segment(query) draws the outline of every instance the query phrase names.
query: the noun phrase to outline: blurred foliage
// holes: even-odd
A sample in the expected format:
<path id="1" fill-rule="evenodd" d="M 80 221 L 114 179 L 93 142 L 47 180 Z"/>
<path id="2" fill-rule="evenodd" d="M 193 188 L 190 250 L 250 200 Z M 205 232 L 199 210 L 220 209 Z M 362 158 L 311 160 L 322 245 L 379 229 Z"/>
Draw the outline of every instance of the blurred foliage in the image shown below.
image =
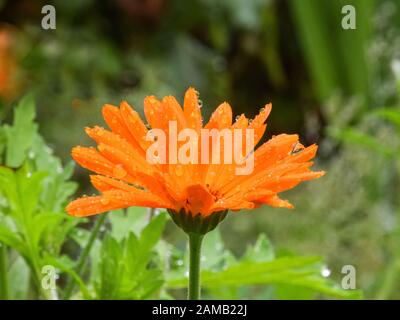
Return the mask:
<path id="1" fill-rule="evenodd" d="M 72 170 L 69 154 L 71 146 L 89 143 L 81 128 L 102 122 L 100 110 L 103 103 L 118 103 L 125 98 L 142 113 L 142 99 L 148 94 L 181 96 L 187 86 L 195 86 L 201 94 L 206 116 L 219 103 L 225 100 L 231 102 L 235 114 L 253 115 L 267 102 L 272 101 L 274 106 L 268 126 L 269 136 L 281 132 L 299 132 L 305 144 L 320 144 L 319 166 L 329 173 L 322 179 L 289 192 L 297 209 L 290 212 L 265 207 L 250 213 L 231 214 L 221 226 L 222 241 L 217 231 L 211 234 L 205 244 L 204 278 L 207 297 L 307 299 L 323 297 L 360 297 L 358 292 L 344 292 L 335 286 L 343 278 L 342 265 L 355 265 L 357 272 L 357 288 L 362 289 L 366 298 L 400 298 L 399 235 L 399 203 L 400 41 L 400 3 L 396 0 L 193 0 L 106 0 L 52 1 L 57 11 L 57 30 L 41 30 L 41 7 L 49 1 L 1 0 L 0 5 L 0 30 L 7 30 L 14 40 L 0 64 L 7 58 L 13 65 L 15 88 L 12 93 L 0 97 L 0 123 L 4 123 L 0 128 L 0 146 L 1 166 L 0 241 L 8 246 L 0 249 L 0 276 L 7 267 L 9 298 L 47 297 L 47 292 L 36 293 L 42 264 L 52 264 L 61 270 L 60 291 L 73 282 L 73 298 L 161 298 L 184 297 L 182 272 L 188 263 L 183 246 L 186 239 L 167 223 L 162 239 L 145 248 L 141 241 L 148 236 L 144 229 L 148 222 L 148 214 L 140 208 L 110 213 L 91 245 L 92 220 L 73 228 L 77 222 L 65 216 L 63 206 L 77 186 L 70 180 Z M 347 3 L 355 6 L 357 14 L 357 30 L 341 29 L 341 8 Z M 138 273 L 131 277 L 108 273 L 107 269 L 130 270 L 134 262 L 128 250 L 128 245 L 144 255 Z M 73 179 L 79 181 L 79 193 L 91 191 L 82 169 L 77 169 Z M 164 221 L 162 215 L 155 220 L 155 237 L 161 237 Z M 81 272 L 77 272 L 79 260 L 86 248 L 91 251 Z M 35 92 L 38 125 L 32 121 L 35 115 L 32 95 L 20 99 L 27 92 Z M 333 273 L 328 279 L 321 276 L 321 268 L 327 268 Z M 266 237 L 258 235 L 266 232 L 276 247 L 275 253 Z M 35 228 L 25 228 L 38 220 Z M 61 160 L 50 153 L 52 148 Z M 58 234 L 49 233 L 56 227 Z"/>

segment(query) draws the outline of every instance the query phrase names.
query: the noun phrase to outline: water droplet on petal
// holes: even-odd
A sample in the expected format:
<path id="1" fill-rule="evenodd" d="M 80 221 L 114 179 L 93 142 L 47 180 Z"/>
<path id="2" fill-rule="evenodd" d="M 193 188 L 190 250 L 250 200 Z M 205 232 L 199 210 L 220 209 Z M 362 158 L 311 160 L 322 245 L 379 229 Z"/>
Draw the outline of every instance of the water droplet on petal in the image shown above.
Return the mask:
<path id="1" fill-rule="evenodd" d="M 292 147 L 292 149 L 289 153 L 289 155 L 295 154 L 300 152 L 304 150 L 304 145 L 303 147 L 300 143 L 296 142 Z"/>
<path id="2" fill-rule="evenodd" d="M 182 165 L 180 165 L 178 164 L 175 168 L 175 172 L 178 177 L 182 176 L 183 174 L 183 169 Z"/>
<path id="3" fill-rule="evenodd" d="M 113 170 L 113 174 L 117 179 L 121 179 L 125 177 L 127 174 L 127 173 L 123 167 L 123 166 L 119 164 L 115 166 Z"/>
<path id="4" fill-rule="evenodd" d="M 110 200 L 106 198 L 103 197 L 103 199 L 102 197 L 100 201 L 102 203 L 100 204 L 107 205 L 110 203 Z"/>

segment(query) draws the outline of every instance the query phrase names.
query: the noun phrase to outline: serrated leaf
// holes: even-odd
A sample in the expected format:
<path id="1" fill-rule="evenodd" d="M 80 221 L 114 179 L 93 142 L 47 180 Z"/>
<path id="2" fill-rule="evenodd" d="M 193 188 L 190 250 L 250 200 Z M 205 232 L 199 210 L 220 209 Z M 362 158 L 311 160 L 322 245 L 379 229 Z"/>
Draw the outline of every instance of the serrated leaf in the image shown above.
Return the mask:
<path id="1" fill-rule="evenodd" d="M 6 125 L 4 126 L 4 130 L 6 138 L 6 165 L 13 168 L 16 168 L 21 166 L 25 159 L 27 150 L 31 147 L 34 137 L 37 132 L 37 124 L 34 123 L 35 111 L 34 98 L 30 94 L 21 99 L 14 112 L 14 120 L 12 126 Z"/>
<path id="2" fill-rule="evenodd" d="M 115 239 L 120 240 L 127 237 L 130 231 L 138 235 L 148 223 L 148 214 L 146 208 L 140 207 L 129 207 L 125 212 L 122 210 L 115 210 L 109 215 L 109 219 L 112 227 L 111 234 Z"/>
<path id="3" fill-rule="evenodd" d="M 28 255 L 28 251 L 22 239 L 14 232 L 13 232 L 5 226 L 4 225 L 0 225 L 0 242 L 1 242 L 14 249 L 19 252 L 19 253 L 25 257 L 29 256 Z"/>
<path id="4" fill-rule="evenodd" d="M 262 262 L 260 261 L 272 261 L 275 257 L 274 249 L 273 248 L 271 243 L 265 234 L 260 234 L 254 246 L 249 247 L 246 252 L 243 258 L 241 259 L 245 260 L 256 261 Z"/>

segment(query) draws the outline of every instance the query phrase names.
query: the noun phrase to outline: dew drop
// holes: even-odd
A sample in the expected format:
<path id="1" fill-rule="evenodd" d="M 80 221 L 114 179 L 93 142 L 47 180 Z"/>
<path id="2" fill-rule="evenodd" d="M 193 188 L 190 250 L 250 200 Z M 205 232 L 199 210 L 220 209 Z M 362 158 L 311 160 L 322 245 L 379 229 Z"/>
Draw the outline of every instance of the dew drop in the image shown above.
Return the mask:
<path id="1" fill-rule="evenodd" d="M 183 169 L 182 165 L 177 165 L 175 169 L 175 172 L 178 177 L 182 176 L 183 174 Z"/>
<path id="2" fill-rule="evenodd" d="M 122 165 L 119 164 L 115 166 L 113 170 L 113 175 L 117 178 L 119 179 L 124 178 L 127 174 L 127 173 L 124 169 Z"/>
<path id="3" fill-rule="evenodd" d="M 289 152 L 289 156 L 290 155 L 296 154 L 304 150 L 304 147 L 297 142 L 292 146 L 292 150 Z"/>
<path id="4" fill-rule="evenodd" d="M 102 197 L 100 201 L 102 203 L 100 204 L 107 205 L 110 203 L 110 200 L 106 198 L 103 197 L 103 199 Z"/>

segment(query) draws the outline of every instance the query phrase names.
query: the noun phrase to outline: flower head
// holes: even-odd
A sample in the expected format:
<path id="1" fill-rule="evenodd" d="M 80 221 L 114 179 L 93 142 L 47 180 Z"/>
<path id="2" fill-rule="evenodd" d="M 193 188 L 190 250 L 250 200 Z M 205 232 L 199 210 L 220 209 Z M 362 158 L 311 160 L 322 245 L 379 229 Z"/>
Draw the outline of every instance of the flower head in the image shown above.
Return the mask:
<path id="1" fill-rule="evenodd" d="M 159 101 L 155 96 L 146 97 L 144 101 L 144 112 L 149 126 L 145 125 L 138 113 L 124 101 L 119 106 L 105 105 L 103 109 L 103 116 L 111 131 L 100 127 L 86 128 L 87 134 L 97 143 L 97 147 L 74 147 L 71 155 L 81 166 L 94 172 L 91 176 L 92 185 L 102 194 L 96 196 L 82 197 L 70 203 L 67 208 L 68 213 L 75 216 L 87 216 L 115 209 L 137 206 L 164 208 L 183 216 L 198 216 L 206 218 L 228 210 L 252 209 L 264 204 L 276 207 L 293 208 L 289 202 L 279 198 L 278 193 L 294 187 L 303 181 L 321 177 L 325 172 L 312 172 L 310 168 L 317 149 L 317 145 L 305 147 L 299 143 L 299 137 L 295 134 L 282 134 L 275 136 L 260 146 L 256 148 L 266 129 L 265 122 L 271 110 L 271 104 L 266 105 L 251 122 L 243 114 L 232 121 L 232 110 L 228 103 L 224 102 L 214 111 L 209 121 L 204 126 L 197 92 L 192 87 L 185 92 L 183 109 L 174 97 L 168 96 Z M 237 163 L 220 161 L 205 163 L 195 162 L 183 163 L 169 161 L 171 154 L 177 152 L 172 149 L 171 121 L 175 122 L 177 131 L 189 129 L 200 137 L 203 129 L 231 132 L 237 132 L 221 142 L 222 150 L 213 150 L 213 143 L 203 145 L 196 139 L 183 154 L 197 152 L 195 159 L 201 159 L 200 153 L 206 151 L 215 152 L 223 159 L 224 148 L 231 147 L 227 154 L 236 152 L 228 140 L 240 137 L 240 144 L 246 147 L 246 152 L 240 151 L 243 161 L 251 156 L 254 161 L 254 167 L 250 174 L 237 175 Z M 149 150 L 157 139 L 149 140 L 150 129 L 161 129 L 166 135 L 164 149 L 169 160 L 163 163 L 155 163 L 148 160 Z M 183 147 L 187 142 L 177 139 L 177 148 Z M 253 133 L 253 139 L 246 140 L 248 131 Z M 213 142 L 212 137 L 208 137 L 206 142 Z M 194 144 L 198 149 L 190 149 Z"/>

